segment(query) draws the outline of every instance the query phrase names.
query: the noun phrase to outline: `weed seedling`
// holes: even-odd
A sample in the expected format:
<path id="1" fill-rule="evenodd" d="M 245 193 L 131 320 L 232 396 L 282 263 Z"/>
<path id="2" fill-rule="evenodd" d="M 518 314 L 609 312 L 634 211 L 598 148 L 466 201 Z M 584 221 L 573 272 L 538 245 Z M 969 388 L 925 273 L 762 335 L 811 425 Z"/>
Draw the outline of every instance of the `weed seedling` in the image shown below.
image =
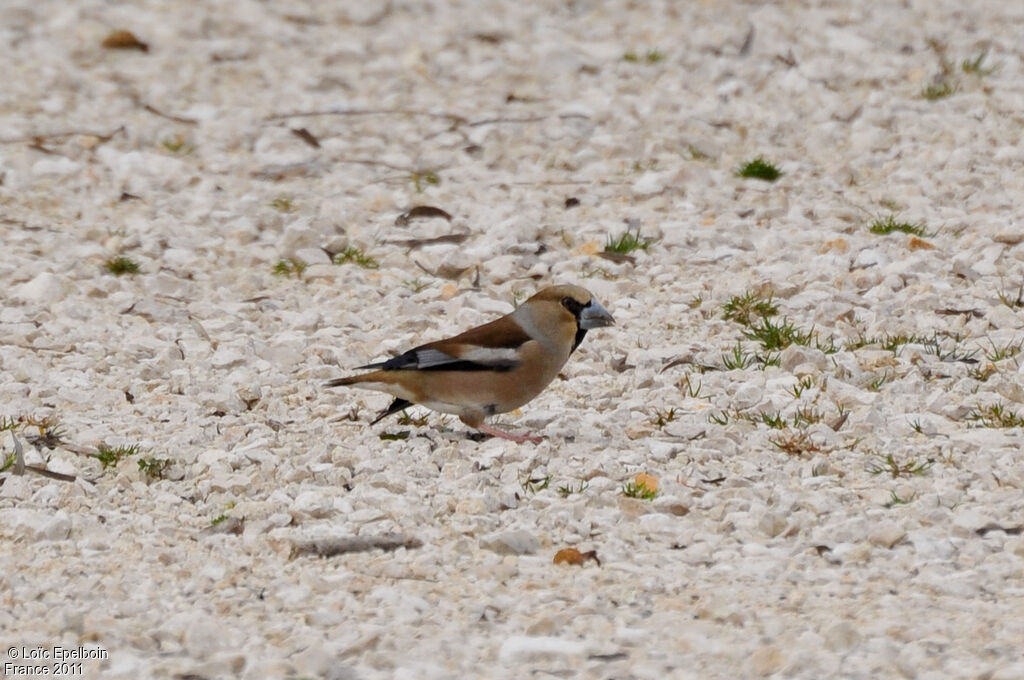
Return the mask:
<path id="1" fill-rule="evenodd" d="M 871 223 L 868 230 L 873 234 L 886 235 L 896 232 L 900 232 L 920 237 L 925 237 L 929 235 L 924 225 L 920 223 L 913 223 L 897 221 L 894 215 L 890 215 L 885 218 L 878 218 Z"/>
<path id="2" fill-rule="evenodd" d="M 743 164 L 736 172 L 737 176 L 743 178 L 757 179 L 763 181 L 774 182 L 784 173 L 776 166 L 759 155 L 754 159 Z"/>
<path id="3" fill-rule="evenodd" d="M 521 480 L 520 483 L 522 490 L 526 493 L 535 494 L 549 487 L 551 479 L 550 475 L 538 478 L 527 475 L 526 478 Z"/>
<path id="4" fill-rule="evenodd" d="M 984 355 L 989 361 L 994 363 L 1008 358 L 1012 358 L 1020 354 L 1024 345 L 1024 339 L 1015 344 L 1011 342 L 1001 346 L 997 346 L 990 340 L 992 347 L 991 351 L 984 351 Z"/>
<path id="5" fill-rule="evenodd" d="M 571 485 L 565 485 L 558 487 L 557 492 L 564 498 L 574 494 L 581 494 L 589 487 L 589 483 L 585 481 L 581 480 L 575 487 Z"/>
<path id="6" fill-rule="evenodd" d="M 1024 426 L 1024 419 L 1017 413 L 1009 410 L 1001 404 L 995 404 L 988 406 L 979 406 L 967 416 L 967 419 L 978 423 L 980 427 L 999 428 L 1007 428 L 1020 427 Z"/>
<path id="7" fill-rule="evenodd" d="M 635 250 L 646 250 L 656 241 L 646 238 L 640 236 L 639 228 L 636 232 L 628 230 L 617 238 L 607 236 L 604 252 L 623 254 L 627 254 Z"/>
<path id="8" fill-rule="evenodd" d="M 1008 295 L 1007 289 L 1002 289 L 998 294 L 998 298 L 1003 304 L 1011 309 L 1016 309 L 1024 307 L 1024 281 L 1019 286 L 1015 296 Z"/>
<path id="9" fill-rule="evenodd" d="M 424 170 L 422 171 L 416 171 L 411 174 L 410 178 L 417 193 L 422 193 L 426 186 L 438 186 L 441 182 L 440 178 L 433 170 Z"/>
<path id="10" fill-rule="evenodd" d="M 122 256 L 116 256 L 105 261 L 104 266 L 109 273 L 119 276 L 127 274 L 131 275 L 139 273 L 140 267 L 138 263 L 128 257 Z"/>
<path id="11" fill-rule="evenodd" d="M 637 498 L 643 500 L 653 500 L 657 495 L 657 490 L 652 490 L 642 481 L 632 481 L 626 483 L 622 489 L 622 495 L 632 498 Z"/>
<path id="12" fill-rule="evenodd" d="M 769 442 L 784 452 L 790 455 L 799 456 L 808 453 L 820 452 L 822 449 L 812 438 L 810 434 L 806 431 L 791 431 L 787 430 L 776 438 L 769 439 Z"/>
<path id="13" fill-rule="evenodd" d="M 763 293 L 753 290 L 749 290 L 740 295 L 731 297 L 723 306 L 723 315 L 725 319 L 734 321 L 745 326 L 750 326 L 757 320 L 777 315 L 778 307 L 772 302 L 773 294 L 770 290 L 765 297 Z"/>
<path id="14" fill-rule="evenodd" d="M 273 274 L 279 276 L 300 276 L 305 270 L 307 266 L 305 262 L 294 258 L 280 259 L 274 266 L 273 270 Z"/>
<path id="15" fill-rule="evenodd" d="M 657 49 L 650 49 L 642 56 L 638 55 L 637 53 L 631 50 L 624 53 L 622 59 L 629 63 L 638 63 L 642 62 L 648 64 L 654 64 L 664 60 L 664 55 Z"/>
<path id="16" fill-rule="evenodd" d="M 897 462 L 892 454 L 888 454 L 880 458 L 879 462 L 868 464 L 867 471 L 871 474 L 877 475 L 882 473 L 888 474 L 893 478 L 904 476 L 914 476 L 923 474 L 929 470 L 934 464 L 934 459 L 928 459 L 925 461 L 912 460 L 902 463 Z"/>
<path id="17" fill-rule="evenodd" d="M 140 445 L 136 445 L 115 447 L 99 446 L 97 454 L 90 454 L 95 458 L 101 462 L 103 469 L 117 465 L 124 458 L 138 454 Z"/>
<path id="18" fill-rule="evenodd" d="M 378 261 L 360 249 L 352 247 L 349 247 L 334 256 L 333 261 L 337 265 L 349 263 L 355 264 L 363 268 L 372 269 L 377 269 L 379 265 Z"/>
<path id="19" fill-rule="evenodd" d="M 1000 64 L 996 64 L 990 67 L 984 67 L 983 64 L 988 55 L 988 48 L 981 51 L 976 57 L 964 59 L 961 63 L 961 70 L 965 73 L 979 77 L 988 76 L 995 72 L 1000 66 Z"/>
<path id="20" fill-rule="evenodd" d="M 741 344 L 738 341 L 734 346 L 729 354 L 723 354 L 721 358 L 725 370 L 745 369 L 757 363 L 757 358 L 744 350 Z"/>
<path id="21" fill-rule="evenodd" d="M 297 207 L 294 201 L 290 197 L 284 196 L 278 196 L 268 203 L 270 207 L 281 212 L 289 213 L 294 211 Z"/>
<path id="22" fill-rule="evenodd" d="M 922 89 L 921 96 L 927 100 L 933 101 L 948 97 L 957 92 L 959 88 L 956 82 L 944 78 L 932 83 Z"/>
<path id="23" fill-rule="evenodd" d="M 169 459 L 161 458 L 143 458 L 138 461 L 138 468 L 147 480 L 159 479 L 163 479 L 165 473 L 172 463 Z"/>
<path id="24" fill-rule="evenodd" d="M 676 408 L 672 408 L 663 411 L 661 410 L 656 410 L 651 422 L 657 427 L 662 428 L 669 423 L 675 421 L 676 412 Z"/>

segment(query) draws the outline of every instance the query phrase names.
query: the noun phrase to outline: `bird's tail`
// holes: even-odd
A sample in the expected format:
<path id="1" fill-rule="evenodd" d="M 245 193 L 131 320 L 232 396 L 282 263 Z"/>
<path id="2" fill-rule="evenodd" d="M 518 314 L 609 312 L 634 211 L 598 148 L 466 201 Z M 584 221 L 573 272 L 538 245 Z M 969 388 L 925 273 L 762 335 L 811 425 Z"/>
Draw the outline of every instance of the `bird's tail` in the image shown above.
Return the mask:
<path id="1" fill-rule="evenodd" d="M 328 381 L 324 383 L 324 387 L 334 387 L 350 385 L 358 383 L 363 378 L 360 376 L 349 376 L 347 377 L 339 378 Z"/>
<path id="2" fill-rule="evenodd" d="M 383 371 L 373 371 L 373 372 L 339 378 L 328 381 L 324 383 L 324 387 L 333 387 L 353 385 L 358 385 L 361 383 L 367 383 L 388 384 L 396 382 L 396 377 L 393 372 Z M 370 387 L 368 384 L 363 386 Z"/>

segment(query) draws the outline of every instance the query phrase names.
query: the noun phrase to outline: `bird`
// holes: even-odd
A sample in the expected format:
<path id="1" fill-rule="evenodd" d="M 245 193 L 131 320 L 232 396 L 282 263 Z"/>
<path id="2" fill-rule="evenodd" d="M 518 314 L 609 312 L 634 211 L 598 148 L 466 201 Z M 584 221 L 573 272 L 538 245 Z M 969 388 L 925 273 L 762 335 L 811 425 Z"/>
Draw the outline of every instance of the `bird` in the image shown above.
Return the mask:
<path id="1" fill-rule="evenodd" d="M 416 403 L 438 412 L 456 415 L 466 425 L 486 434 L 519 443 L 528 442 L 539 443 L 544 438 L 530 434 L 516 435 L 484 423 L 487 417 L 517 409 L 536 397 L 554 379 L 590 330 L 614 325 L 613 317 L 590 292 L 580 286 L 565 284 L 543 288 L 507 315 L 449 338 L 420 345 L 388 360 L 367 364 L 352 370 L 368 370 L 372 372 L 329 380 L 325 387 L 353 386 L 391 394 L 395 400 L 369 424 L 375 423 Z"/>

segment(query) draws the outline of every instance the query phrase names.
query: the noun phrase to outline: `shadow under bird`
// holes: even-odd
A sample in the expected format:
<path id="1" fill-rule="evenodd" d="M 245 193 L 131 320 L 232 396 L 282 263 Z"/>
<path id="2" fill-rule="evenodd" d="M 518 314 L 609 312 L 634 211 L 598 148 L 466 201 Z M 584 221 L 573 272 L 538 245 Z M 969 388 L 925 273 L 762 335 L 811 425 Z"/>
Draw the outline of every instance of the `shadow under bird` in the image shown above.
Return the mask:
<path id="1" fill-rule="evenodd" d="M 436 411 L 457 415 L 463 423 L 484 433 L 517 442 L 540 442 L 541 436 L 515 435 L 486 424 L 485 418 L 519 408 L 537 396 L 557 375 L 590 329 L 614 325 L 613 317 L 586 289 L 573 285 L 558 285 L 542 289 L 509 314 L 450 338 L 421 345 L 388 360 L 358 367 L 372 372 L 331 380 L 326 387 L 353 386 L 388 393 L 396 398 L 371 424 L 416 403 Z"/>

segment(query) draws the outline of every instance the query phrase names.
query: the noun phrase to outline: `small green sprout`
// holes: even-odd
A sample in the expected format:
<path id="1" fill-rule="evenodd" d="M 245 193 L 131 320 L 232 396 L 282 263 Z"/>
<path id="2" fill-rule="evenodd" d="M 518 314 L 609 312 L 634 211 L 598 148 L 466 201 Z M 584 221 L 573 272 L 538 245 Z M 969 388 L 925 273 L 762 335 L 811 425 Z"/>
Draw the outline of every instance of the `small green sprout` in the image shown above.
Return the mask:
<path id="1" fill-rule="evenodd" d="M 664 54 L 657 49 L 648 49 L 644 55 L 639 55 L 631 49 L 623 54 L 623 60 L 629 63 L 640 63 L 641 61 L 648 64 L 654 64 L 664 60 Z"/>
<path id="2" fill-rule="evenodd" d="M 180 135 L 176 135 L 173 137 L 162 140 L 161 145 L 168 151 L 175 154 L 185 155 L 193 151 L 193 147 L 186 142 L 184 136 Z"/>
<path id="3" fill-rule="evenodd" d="M 1024 307 L 1024 281 L 1019 286 L 1015 296 L 1008 293 L 1008 289 L 1001 289 L 997 295 L 1001 303 L 1011 309 L 1016 309 Z"/>
<path id="4" fill-rule="evenodd" d="M 124 458 L 138 454 L 140 449 L 139 444 L 128 446 L 123 445 L 118 447 L 100 446 L 96 454 L 90 454 L 102 464 L 103 469 L 115 466 Z"/>
<path id="5" fill-rule="evenodd" d="M 656 240 L 642 237 L 640 235 L 639 229 L 635 232 L 628 230 L 617 238 L 614 238 L 608 235 L 604 249 L 604 252 L 623 254 L 627 254 L 637 249 L 647 250 Z"/>
<path id="6" fill-rule="evenodd" d="M 915 459 L 911 459 L 904 463 L 897 462 L 895 457 L 891 454 L 886 454 L 876 463 L 869 463 L 867 467 L 867 471 L 872 474 L 888 474 L 894 479 L 897 477 L 906 477 L 924 474 L 935 464 L 935 460 L 930 458 L 925 461 L 920 461 Z"/>
<path id="7" fill-rule="evenodd" d="M 921 95 L 924 99 L 932 101 L 942 99 L 950 96 L 958 91 L 959 87 L 956 82 L 945 78 L 941 78 L 937 81 L 931 83 L 922 89 Z"/>
<path id="8" fill-rule="evenodd" d="M 757 363 L 756 357 L 750 353 L 744 350 L 741 344 L 738 341 L 733 347 L 729 354 L 722 354 L 722 362 L 725 370 L 740 370 L 745 369 Z"/>
<path id="9" fill-rule="evenodd" d="M 929 236 L 924 225 L 920 223 L 913 223 L 897 221 L 894 215 L 890 215 L 884 219 L 879 218 L 872 222 L 869 227 L 869 231 L 874 234 L 883 235 L 888 235 L 894 232 L 900 232 L 920 237 L 925 237 Z"/>
<path id="10" fill-rule="evenodd" d="M 759 156 L 754 159 L 745 163 L 736 171 L 736 175 L 741 178 L 758 179 L 764 181 L 771 182 L 775 181 L 784 174 L 778 167 L 761 156 Z"/>
<path id="11" fill-rule="evenodd" d="M 814 387 L 815 382 L 813 376 L 805 376 L 790 388 L 796 399 L 799 399 L 805 391 Z"/>
<path id="12" fill-rule="evenodd" d="M 623 487 L 621 492 L 623 496 L 645 500 L 652 500 L 657 497 L 658 491 L 650 488 L 643 480 L 626 482 Z"/>
<path id="13" fill-rule="evenodd" d="M 984 351 L 984 355 L 987 360 L 994 363 L 1005 359 L 1012 358 L 1020 354 L 1024 345 L 1024 338 L 1016 343 L 1010 342 L 1001 346 L 997 346 L 994 342 L 990 340 L 992 346 L 991 351 Z"/>
<path id="14" fill-rule="evenodd" d="M 996 64 L 990 67 L 984 67 L 983 64 L 988 55 L 988 49 L 984 48 L 976 57 L 964 59 L 961 63 L 961 70 L 965 73 L 979 77 L 988 76 L 995 72 L 1002 64 Z"/>
<path id="15" fill-rule="evenodd" d="M 795 456 L 823 451 L 821 446 L 814 441 L 808 431 L 802 430 L 793 431 L 789 430 L 785 430 L 778 437 L 770 438 L 769 442 L 787 454 Z"/>
<path id="16" fill-rule="evenodd" d="M 707 160 L 711 157 L 699 148 L 691 144 L 687 146 L 687 150 L 690 155 L 691 159 L 697 161 L 702 161 Z"/>
<path id="17" fill-rule="evenodd" d="M 281 212 L 289 213 L 294 211 L 297 207 L 292 198 L 285 196 L 278 196 L 268 203 L 270 207 Z"/>
<path id="18" fill-rule="evenodd" d="M 895 491 L 891 491 L 889 501 L 884 504 L 884 507 L 891 508 L 897 505 L 901 505 L 908 504 L 914 500 L 914 495 L 907 498 L 901 498 Z"/>
<path id="19" fill-rule="evenodd" d="M 139 469 L 146 479 L 163 479 L 165 473 L 172 463 L 171 460 L 163 458 L 144 458 L 137 461 Z"/>
<path id="20" fill-rule="evenodd" d="M 274 265 L 273 274 L 279 276 L 300 276 L 305 270 L 307 266 L 304 261 L 294 258 L 281 259 Z"/>
<path id="21" fill-rule="evenodd" d="M 1024 418 L 1017 413 L 1009 410 L 1002 404 L 993 404 L 988 406 L 977 406 L 967 417 L 967 419 L 978 423 L 980 427 L 997 428 L 1007 428 L 1024 427 Z"/>
<path id="22" fill-rule="evenodd" d="M 406 410 L 402 410 L 398 417 L 396 422 L 400 425 L 406 426 L 408 425 L 420 427 L 425 426 L 428 422 L 429 416 L 425 414 L 419 417 L 411 417 Z"/>
<path id="23" fill-rule="evenodd" d="M 589 486 L 589 482 L 582 480 L 576 486 L 568 485 L 563 485 L 558 487 L 557 492 L 564 498 L 565 498 L 573 494 L 582 494 Z"/>
<path id="24" fill-rule="evenodd" d="M 372 269 L 377 269 L 379 265 L 378 261 L 372 257 L 366 254 L 363 250 L 353 247 L 349 247 L 340 253 L 335 254 L 333 261 L 337 265 L 349 263 L 355 264 L 363 268 Z"/>
<path id="25" fill-rule="evenodd" d="M 122 256 L 116 256 L 105 261 L 104 266 L 109 273 L 119 276 L 126 274 L 132 275 L 139 273 L 140 267 L 138 263 L 128 257 Z"/>
<path id="26" fill-rule="evenodd" d="M 687 397 L 695 399 L 710 399 L 710 396 L 706 396 L 702 395 L 702 391 L 703 385 L 701 381 L 697 381 L 695 385 L 688 374 L 678 385 Z"/>
<path id="27" fill-rule="evenodd" d="M 433 170 L 425 170 L 421 171 L 416 171 L 411 174 L 410 178 L 414 186 L 417 193 L 422 193 L 426 186 L 438 186 L 441 182 L 440 178 Z"/>
<path id="28" fill-rule="evenodd" d="M 881 376 L 878 376 L 871 380 L 865 387 L 868 390 L 874 392 L 878 392 L 885 383 L 890 381 L 894 377 L 890 375 L 889 371 L 885 371 Z"/>
<path id="29" fill-rule="evenodd" d="M 741 295 L 731 297 L 723 306 L 723 316 L 728 319 L 749 327 L 758 318 L 764 318 L 776 315 L 779 309 L 773 302 L 773 292 L 769 290 L 766 294 L 762 292 L 753 290 L 748 290 Z"/>
<path id="30" fill-rule="evenodd" d="M 547 475 L 543 477 L 535 478 L 528 474 L 525 478 L 520 480 L 520 484 L 523 491 L 531 494 L 535 494 L 549 487 L 551 476 Z"/>
<path id="31" fill-rule="evenodd" d="M 379 434 L 379 439 L 385 441 L 399 441 L 408 439 L 411 431 L 405 430 L 393 433 L 386 432 Z"/>
<path id="32" fill-rule="evenodd" d="M 651 422 L 657 427 L 662 428 L 669 423 L 674 421 L 676 417 L 676 408 L 672 408 L 663 411 L 661 410 L 656 410 Z"/>

